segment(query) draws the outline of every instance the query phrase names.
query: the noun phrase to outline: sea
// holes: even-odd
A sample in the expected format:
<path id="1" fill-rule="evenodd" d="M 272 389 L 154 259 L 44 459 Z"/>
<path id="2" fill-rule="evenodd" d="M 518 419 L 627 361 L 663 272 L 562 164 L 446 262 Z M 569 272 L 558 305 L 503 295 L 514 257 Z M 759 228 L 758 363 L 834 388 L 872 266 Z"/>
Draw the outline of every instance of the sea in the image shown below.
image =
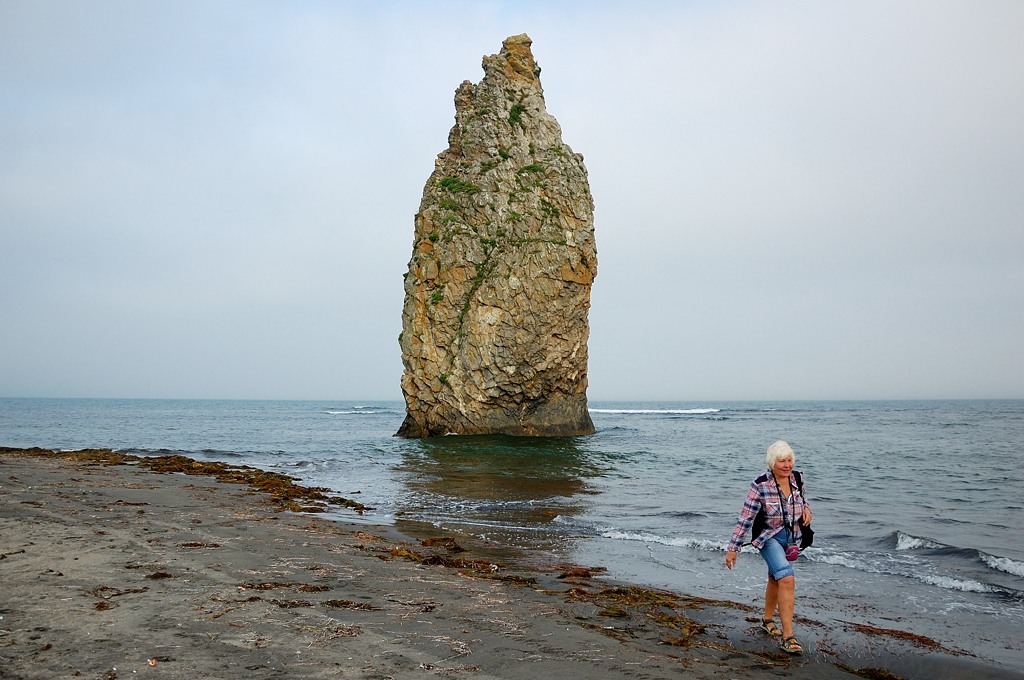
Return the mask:
<path id="1" fill-rule="evenodd" d="M 394 525 L 489 541 L 553 560 L 607 568 L 607 578 L 697 595 L 760 605 L 766 576 L 763 561 L 748 546 L 731 572 L 724 567 L 725 549 L 750 482 L 764 471 L 766 446 L 780 438 L 792 444 L 814 514 L 815 542 L 797 561 L 798 616 L 866 625 L 923 635 L 1015 671 L 1024 667 L 1024 400 L 964 401 L 590 402 L 596 435 L 567 438 L 452 436 L 421 440 L 394 437 L 406 413 L 399 401 L 253 401 L 0 398 L 0 446 L 64 449 L 109 448 L 140 455 L 182 454 L 198 459 L 249 465 L 288 474 L 374 508 L 361 515 L 342 509 L 331 516 L 347 521 Z"/>

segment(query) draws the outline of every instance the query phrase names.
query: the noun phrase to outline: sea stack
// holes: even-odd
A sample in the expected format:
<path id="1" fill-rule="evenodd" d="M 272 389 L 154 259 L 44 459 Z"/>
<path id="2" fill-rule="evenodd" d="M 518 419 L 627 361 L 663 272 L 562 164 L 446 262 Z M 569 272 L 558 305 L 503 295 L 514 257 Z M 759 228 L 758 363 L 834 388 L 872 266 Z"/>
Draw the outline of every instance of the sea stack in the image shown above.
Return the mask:
<path id="1" fill-rule="evenodd" d="M 450 434 L 496 434 L 554 436 L 593 434 L 594 427 L 586 405 L 590 294 L 597 268 L 592 199 L 583 158 L 562 142 L 560 124 L 547 112 L 531 39 L 525 34 L 506 38 L 499 54 L 483 57 L 484 78 L 477 85 L 465 80 L 455 92 L 455 123 L 449 134 L 449 147 L 438 155 L 415 218 L 413 248 L 404 287 L 403 330 L 399 339 L 405 368 L 401 384 L 408 412 L 397 436 L 428 437 Z"/>

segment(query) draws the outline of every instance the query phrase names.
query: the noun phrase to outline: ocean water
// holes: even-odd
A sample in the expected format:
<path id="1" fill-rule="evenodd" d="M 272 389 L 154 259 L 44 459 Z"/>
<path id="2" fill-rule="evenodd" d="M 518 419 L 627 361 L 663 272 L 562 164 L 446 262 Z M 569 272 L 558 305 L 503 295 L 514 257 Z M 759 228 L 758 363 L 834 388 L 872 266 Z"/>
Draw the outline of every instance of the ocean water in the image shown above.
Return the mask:
<path id="1" fill-rule="evenodd" d="M 762 560 L 747 548 L 733 572 L 723 568 L 724 550 L 750 481 L 764 470 L 764 450 L 776 438 L 792 443 L 814 512 L 815 544 L 797 561 L 798 615 L 906 630 L 1024 672 L 1024 401 L 591 403 L 597 434 L 578 438 L 445 437 L 426 441 L 393 438 L 405 414 L 401 402 L 0 399 L 0 445 L 65 449 L 103 447 L 141 454 L 182 453 L 196 458 L 252 465 L 290 474 L 312 485 L 325 486 L 375 509 L 361 518 L 339 510 L 339 518 L 403 526 L 422 525 L 537 551 L 554 559 L 607 567 L 612 578 L 706 596 L 759 604 L 766 574 Z"/>

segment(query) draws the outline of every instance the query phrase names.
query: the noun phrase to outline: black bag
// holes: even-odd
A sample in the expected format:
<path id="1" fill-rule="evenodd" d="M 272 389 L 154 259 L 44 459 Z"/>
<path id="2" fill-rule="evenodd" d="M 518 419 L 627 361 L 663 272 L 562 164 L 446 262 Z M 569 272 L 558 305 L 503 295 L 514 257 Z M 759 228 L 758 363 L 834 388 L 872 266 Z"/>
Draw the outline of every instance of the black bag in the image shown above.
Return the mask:
<path id="1" fill-rule="evenodd" d="M 812 545 L 813 541 L 814 533 L 809 525 L 804 525 L 802 519 L 799 520 L 802 527 L 800 549 L 801 551 Z"/>

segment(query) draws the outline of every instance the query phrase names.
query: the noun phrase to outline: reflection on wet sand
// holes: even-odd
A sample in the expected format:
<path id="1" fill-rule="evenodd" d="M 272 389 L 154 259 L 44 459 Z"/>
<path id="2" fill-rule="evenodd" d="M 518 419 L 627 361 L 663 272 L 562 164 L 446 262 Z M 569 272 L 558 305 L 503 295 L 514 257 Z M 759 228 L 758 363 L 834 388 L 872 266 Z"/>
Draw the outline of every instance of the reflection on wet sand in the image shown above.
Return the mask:
<path id="1" fill-rule="evenodd" d="M 541 550 L 563 548 L 572 537 L 570 518 L 583 512 L 586 496 L 595 492 L 588 486 L 588 479 L 601 475 L 601 470 L 590 461 L 576 438 L 532 438 L 501 436 L 452 436 L 443 438 L 411 440 L 405 450 L 399 471 L 406 473 L 405 484 L 410 493 L 411 506 L 404 509 L 402 519 L 428 523 L 443 530 Z"/>

